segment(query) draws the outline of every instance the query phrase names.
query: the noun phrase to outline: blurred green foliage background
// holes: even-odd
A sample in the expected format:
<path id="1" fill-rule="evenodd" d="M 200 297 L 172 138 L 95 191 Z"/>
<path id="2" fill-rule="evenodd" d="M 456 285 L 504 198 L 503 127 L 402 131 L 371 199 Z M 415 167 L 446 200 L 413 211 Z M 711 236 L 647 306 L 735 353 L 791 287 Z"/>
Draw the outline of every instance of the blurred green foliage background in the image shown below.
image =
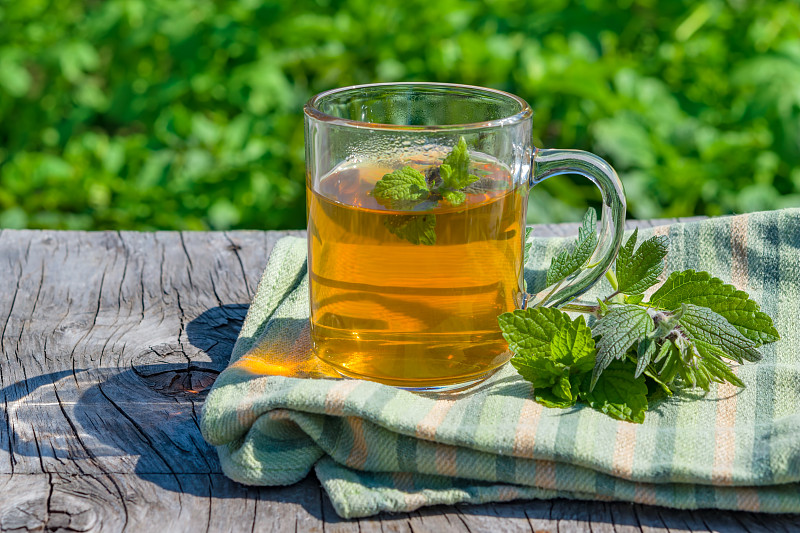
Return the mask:
<path id="1" fill-rule="evenodd" d="M 458 82 L 500 88 L 523 96 L 536 108 L 534 136 L 538 146 L 584 148 L 604 155 L 619 171 L 629 196 L 629 214 L 641 218 L 754 211 L 800 204 L 800 5 L 796 2 L 729 0 L 514 1 L 420 0 L 23 0 L 0 3 L 0 226 L 90 229 L 203 229 L 304 227 L 305 220 L 302 105 L 315 92 L 343 85 L 379 81 L 416 80 Z M 534 191 L 531 221 L 575 220 L 595 194 L 588 181 L 552 179 Z"/>

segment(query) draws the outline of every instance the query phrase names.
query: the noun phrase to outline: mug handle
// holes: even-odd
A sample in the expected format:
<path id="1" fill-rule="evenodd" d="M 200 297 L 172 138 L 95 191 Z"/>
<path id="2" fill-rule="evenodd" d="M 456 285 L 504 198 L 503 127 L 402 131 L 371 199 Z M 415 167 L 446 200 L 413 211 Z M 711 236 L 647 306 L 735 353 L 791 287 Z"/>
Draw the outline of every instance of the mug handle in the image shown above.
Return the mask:
<path id="1" fill-rule="evenodd" d="M 551 177 L 562 174 L 578 174 L 591 180 L 601 191 L 603 206 L 598 244 L 591 257 L 588 266 L 569 278 L 558 288 L 549 287 L 532 296 L 531 305 L 536 306 L 559 306 L 568 302 L 591 288 L 608 270 L 618 253 L 623 237 L 626 208 L 626 202 L 621 181 L 612 167 L 603 159 L 591 153 L 579 150 L 553 149 L 536 149 L 533 155 L 533 170 L 530 185 L 534 186 Z"/>

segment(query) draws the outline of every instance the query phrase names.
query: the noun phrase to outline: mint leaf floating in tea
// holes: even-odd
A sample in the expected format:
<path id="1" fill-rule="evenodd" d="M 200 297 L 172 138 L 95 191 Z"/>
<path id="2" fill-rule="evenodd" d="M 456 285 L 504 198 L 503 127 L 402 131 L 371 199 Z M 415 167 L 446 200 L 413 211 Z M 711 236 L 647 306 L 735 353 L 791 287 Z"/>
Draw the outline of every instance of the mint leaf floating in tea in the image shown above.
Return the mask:
<path id="1" fill-rule="evenodd" d="M 458 206 L 464 203 L 466 199 L 466 195 L 464 192 L 456 190 L 443 190 L 441 194 L 443 199 L 453 206 Z"/>
<path id="2" fill-rule="evenodd" d="M 429 197 L 430 191 L 424 175 L 413 167 L 407 166 L 385 175 L 376 183 L 371 195 L 381 203 L 391 208 L 407 208 L 425 200 Z"/>
<path id="3" fill-rule="evenodd" d="M 458 206 L 464 203 L 466 199 L 466 194 L 460 190 L 479 180 L 477 176 L 469 174 L 470 160 L 465 139 L 461 137 L 458 143 L 451 152 L 444 160 L 442 165 L 439 168 L 439 173 L 442 183 L 437 192 L 441 194 L 444 200 L 453 206 Z"/>
<path id="4" fill-rule="evenodd" d="M 396 215 L 385 219 L 384 224 L 387 229 L 393 234 L 414 244 L 434 245 L 436 241 L 435 226 L 435 216 L 432 214 L 424 215 Z"/>
<path id="5" fill-rule="evenodd" d="M 381 204 L 391 209 L 404 211 L 421 210 L 420 207 L 434 209 L 442 200 L 454 208 L 464 204 L 468 194 L 484 193 L 490 190 L 498 190 L 488 183 L 493 180 L 486 178 L 480 181 L 477 176 L 470 174 L 470 159 L 466 141 L 462 136 L 456 145 L 439 166 L 431 166 L 424 174 L 413 167 L 407 166 L 383 176 L 376 184 L 371 194 Z M 384 221 L 384 226 L 395 235 L 414 244 L 434 245 L 436 241 L 434 213 L 423 215 L 396 215 Z M 475 190 L 466 190 L 475 183 Z"/>
<path id="6" fill-rule="evenodd" d="M 385 175 L 376 184 L 371 194 L 378 202 L 392 209 L 405 210 L 410 210 L 429 199 L 430 193 L 425 175 L 412 167 L 407 166 Z M 434 245 L 436 240 L 434 215 L 398 215 L 386 218 L 383 225 L 393 234 L 414 244 Z"/>
<path id="7" fill-rule="evenodd" d="M 443 181 L 443 186 L 453 190 L 459 190 L 480 179 L 478 177 L 470 174 L 470 159 L 467 144 L 463 136 L 461 137 L 457 144 L 451 152 L 444 160 L 440 168 L 440 174 Z"/>
<path id="8" fill-rule="evenodd" d="M 771 318 L 744 292 L 707 273 L 690 270 L 672 273 L 648 300 L 643 293 L 659 282 L 667 252 L 667 238 L 662 236 L 647 238 L 637 247 L 638 231 L 634 231 L 621 249 L 614 268 L 607 273 L 613 292 L 595 304 L 578 302 L 563 306 L 561 310 L 538 307 L 500 315 L 497 320 L 514 356 L 510 361 L 523 378 L 532 383 L 534 400 L 550 407 L 567 407 L 577 404 L 586 404 L 614 418 L 642 423 L 649 405 L 656 400 L 693 387 L 709 391 L 713 383 L 729 383 L 740 388 L 745 386 L 728 362 L 756 362 L 762 358 L 757 347 L 780 339 Z M 576 243 L 553 259 L 546 276 L 548 284 L 559 283 L 587 264 L 596 243 L 596 215 L 591 209 L 585 217 Z M 595 318 L 590 331 L 581 318 L 573 320 L 565 311 L 590 314 Z M 526 259 L 529 252 L 526 233 Z"/>

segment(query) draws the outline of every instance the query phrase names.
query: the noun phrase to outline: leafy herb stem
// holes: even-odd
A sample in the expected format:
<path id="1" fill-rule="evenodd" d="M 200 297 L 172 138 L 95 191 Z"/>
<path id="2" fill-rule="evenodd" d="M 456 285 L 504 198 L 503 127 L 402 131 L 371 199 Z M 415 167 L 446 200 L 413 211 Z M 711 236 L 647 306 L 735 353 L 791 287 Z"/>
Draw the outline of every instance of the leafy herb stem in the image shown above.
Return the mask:
<path id="1" fill-rule="evenodd" d="M 616 290 L 613 293 L 608 296 L 604 298 L 604 302 L 607 303 L 608 303 L 616 296 L 623 293 L 620 292 L 622 291 Z"/>
<path id="2" fill-rule="evenodd" d="M 497 320 L 514 356 L 510 362 L 525 379 L 533 383 L 535 400 L 549 407 L 568 407 L 582 402 L 615 418 L 641 423 L 649 404 L 659 398 L 694 387 L 709 392 L 713 383 L 729 383 L 740 388 L 745 386 L 728 361 L 740 364 L 761 360 L 759 347 L 780 338 L 771 318 L 745 293 L 706 272 L 690 270 L 674 272 L 646 299 L 644 294 L 659 283 L 667 253 L 667 236 L 657 236 L 644 240 L 637 248 L 637 229 L 620 249 L 614 267 L 605 274 L 612 288 L 611 294 L 597 300 L 597 305 L 574 301 L 555 310 L 541 305 L 500 315 Z M 555 256 L 545 277 L 550 290 L 545 302 L 561 287 L 565 280 L 587 264 L 596 244 L 594 211 L 586 214 L 576 244 Z M 567 312 L 588 314 L 594 317 L 589 326 L 582 315 L 573 320 Z"/>
<path id="3" fill-rule="evenodd" d="M 413 214 L 414 210 L 420 206 L 430 209 L 443 201 L 454 207 L 464 204 L 469 193 L 480 192 L 480 179 L 470 173 L 471 164 L 467 144 L 463 136 L 453 149 L 443 160 L 441 165 L 429 167 L 425 175 L 414 167 L 406 166 L 385 175 L 376 183 L 370 194 L 380 203 L 392 210 L 409 211 L 413 213 L 392 215 L 384 220 L 384 225 L 388 231 L 400 238 L 415 244 L 432 245 L 436 244 L 436 217 L 433 213 Z"/>
<path id="4" fill-rule="evenodd" d="M 566 304 L 560 307 L 562 310 L 567 311 L 578 312 L 586 314 L 596 315 L 600 311 L 600 306 L 587 305 L 576 303 L 569 303 L 571 304 Z"/>

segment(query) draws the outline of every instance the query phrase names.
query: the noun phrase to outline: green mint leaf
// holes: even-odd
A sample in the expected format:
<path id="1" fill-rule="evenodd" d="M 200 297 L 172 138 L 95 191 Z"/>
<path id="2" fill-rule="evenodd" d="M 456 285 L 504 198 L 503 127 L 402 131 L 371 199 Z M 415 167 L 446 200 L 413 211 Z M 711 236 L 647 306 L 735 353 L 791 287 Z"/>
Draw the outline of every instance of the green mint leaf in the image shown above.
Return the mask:
<path id="1" fill-rule="evenodd" d="M 609 308 L 606 302 L 598 297 L 597 299 L 599 308 L 599 313 L 600 317 L 604 316 L 609 312 Z"/>
<path id="2" fill-rule="evenodd" d="M 515 356 L 510 361 L 512 365 L 522 377 L 531 383 L 535 390 L 544 389 L 549 389 L 557 385 L 560 381 L 562 377 L 568 377 L 570 373 L 570 369 L 564 365 L 554 361 L 545 356 L 531 356 L 525 357 Z"/>
<path id="3" fill-rule="evenodd" d="M 400 205 L 406 205 L 410 202 L 419 202 L 424 200 L 428 197 L 430 192 L 424 174 L 409 166 L 407 166 L 385 175 L 375 184 L 372 194 L 374 198 L 387 207 L 396 208 Z"/>
<path id="4" fill-rule="evenodd" d="M 580 397 L 594 408 L 616 419 L 639 423 L 643 423 L 648 405 L 647 398 L 648 390 L 644 376 L 634 377 L 633 368 L 633 363 L 627 360 L 613 361 L 592 386 L 588 374 L 583 381 L 580 393 Z"/>
<path id="5" fill-rule="evenodd" d="M 663 260 L 667 253 L 667 244 L 668 240 L 666 236 L 655 236 L 646 240 L 634 251 L 638 234 L 638 227 L 620 250 L 616 262 L 616 274 L 618 282 L 618 290 L 625 294 L 640 294 L 658 282 L 658 277 L 664 269 Z"/>
<path id="6" fill-rule="evenodd" d="M 564 250 L 551 260 L 551 264 L 546 275 L 546 281 L 547 285 L 552 285 L 562 280 L 576 272 L 579 269 L 589 260 L 597 245 L 597 236 L 595 232 L 596 222 L 596 211 L 591 207 L 586 213 L 576 242 L 570 250 Z"/>
<path id="7" fill-rule="evenodd" d="M 484 177 L 472 183 L 461 189 L 464 192 L 468 194 L 483 194 L 494 191 L 499 191 L 508 189 L 508 185 L 504 182 L 500 180 Z"/>
<path id="8" fill-rule="evenodd" d="M 467 195 L 463 192 L 446 189 L 444 190 L 440 190 L 443 199 L 453 206 L 458 206 L 464 203 Z"/>
<path id="9" fill-rule="evenodd" d="M 660 347 L 656 356 L 652 361 L 654 363 L 658 363 L 664 359 L 669 353 L 669 351 L 671 344 L 670 342 L 663 342 Z M 655 336 L 655 332 L 651 335 Z"/>
<path id="10" fill-rule="evenodd" d="M 436 243 L 436 239 L 435 226 L 436 222 L 434 214 L 428 214 L 424 215 L 395 215 L 387 217 L 384 221 L 384 225 L 390 232 L 398 237 L 414 244 L 433 245 Z"/>
<path id="11" fill-rule="evenodd" d="M 658 347 L 656 339 L 648 336 L 643 339 L 638 343 L 637 350 L 637 364 L 634 376 L 639 378 L 656 355 L 659 347 Z"/>
<path id="12" fill-rule="evenodd" d="M 655 398 L 668 397 L 674 394 L 667 384 L 662 381 L 659 376 L 650 369 L 646 368 L 643 373 L 648 379 L 646 381 L 649 390 L 648 397 L 649 401 Z"/>
<path id="13" fill-rule="evenodd" d="M 653 295 L 649 303 L 665 309 L 675 309 L 683 303 L 687 303 L 708 308 L 722 316 L 743 335 L 756 343 L 756 346 L 778 340 L 780 336 L 769 316 L 761 311 L 759 305 L 745 293 L 706 272 L 696 272 L 692 269 L 680 272 L 673 272 L 659 289 Z"/>
<path id="14" fill-rule="evenodd" d="M 707 345 L 700 345 L 697 348 L 702 357 L 701 364 L 711 376 L 717 378 L 715 381 L 721 382 L 726 381 L 736 386 L 744 388 L 745 384 L 741 380 L 721 358 L 724 354 L 719 351 L 716 347 Z"/>
<path id="15" fill-rule="evenodd" d="M 595 361 L 595 342 L 592 335 L 592 331 L 586 324 L 583 316 L 581 315 L 557 332 L 552 339 L 550 347 L 551 358 L 560 363 L 570 367 L 575 371 L 582 372 L 587 372 L 593 368 Z"/>
<path id="16" fill-rule="evenodd" d="M 576 386 L 574 393 L 571 388 L 569 391 L 571 396 L 570 398 L 564 398 L 557 395 L 554 391 L 555 387 L 551 388 L 534 388 L 534 400 L 547 407 L 556 408 L 567 408 L 573 406 L 578 399 L 577 388 Z"/>
<path id="17" fill-rule="evenodd" d="M 581 316 L 572 321 L 567 314 L 551 308 L 537 308 L 506 313 L 498 318 L 504 336 L 515 354 L 510 362 L 521 376 L 532 383 L 537 398 L 541 398 L 541 403 L 548 406 L 568 406 L 574 404 L 577 399 L 577 387 L 575 379 L 588 371 L 593 367 L 595 356 L 594 342 L 591 331 Z"/>
<path id="18" fill-rule="evenodd" d="M 456 190 L 461 189 L 480 179 L 476 176 L 469 174 L 470 161 L 467 144 L 463 136 L 461 137 L 457 144 L 448 156 L 444 159 L 443 163 L 440 167 L 440 175 L 443 181 L 444 186 Z"/>
<path id="19" fill-rule="evenodd" d="M 679 369 L 683 364 L 680 351 L 671 340 L 664 343 L 667 348 L 666 353 L 663 357 L 663 363 L 659 373 L 661 380 L 667 384 L 672 383 L 677 375 Z M 657 358 L 662 358 L 661 352 Z"/>
<path id="20" fill-rule="evenodd" d="M 594 334 L 602 336 L 596 346 L 597 350 L 596 363 L 592 375 L 592 384 L 594 385 L 603 371 L 608 367 L 613 360 L 622 360 L 629 348 L 652 332 L 654 328 L 653 322 L 646 308 L 636 305 L 616 305 L 609 308 L 609 312 L 603 317 L 598 319 L 592 329 Z"/>
<path id="21" fill-rule="evenodd" d="M 735 360 L 740 363 L 744 360 L 751 361 L 759 361 L 762 357 L 757 348 L 756 343 L 743 335 L 722 316 L 708 308 L 702 307 L 692 304 L 682 304 L 686 308 L 679 321 L 680 327 L 693 342 L 696 346 L 711 345 L 725 353 L 727 357 Z"/>
<path id="22" fill-rule="evenodd" d="M 504 339 L 508 342 L 510 350 L 518 356 L 549 355 L 549 344 L 557 332 L 568 325 L 571 321 L 567 314 L 552 308 L 538 307 L 504 313 L 498 316 L 498 320 Z"/>
<path id="23" fill-rule="evenodd" d="M 532 248 L 533 244 L 531 238 L 533 231 L 533 227 L 526 227 L 525 233 L 524 248 L 523 265 L 528 264 L 530 257 L 530 252 Z"/>

